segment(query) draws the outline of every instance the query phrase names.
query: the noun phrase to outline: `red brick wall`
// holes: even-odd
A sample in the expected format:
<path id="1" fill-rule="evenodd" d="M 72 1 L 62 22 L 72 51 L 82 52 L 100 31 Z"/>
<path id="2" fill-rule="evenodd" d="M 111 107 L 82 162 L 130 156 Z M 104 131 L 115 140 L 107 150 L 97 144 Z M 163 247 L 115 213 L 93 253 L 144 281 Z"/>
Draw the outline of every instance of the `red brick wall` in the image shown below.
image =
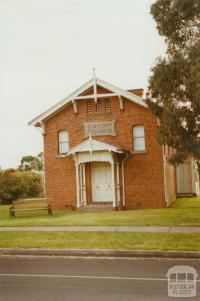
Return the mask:
<path id="1" fill-rule="evenodd" d="M 68 105 L 55 115 L 45 122 L 44 151 L 45 158 L 46 184 L 46 196 L 52 200 L 54 207 L 63 207 L 66 205 L 72 205 L 76 206 L 76 188 L 75 165 L 72 158 L 60 158 L 58 155 L 58 145 L 57 132 L 65 128 L 69 134 L 69 144 L 71 148 L 86 140 L 83 135 L 83 121 L 110 120 L 115 119 L 117 136 L 99 136 L 94 138 L 111 144 L 119 147 L 124 150 L 132 151 L 132 126 L 139 124 L 144 124 L 145 132 L 145 139 L 147 152 L 143 154 L 130 154 L 128 158 L 125 162 L 125 178 L 126 208 L 134 208 L 136 203 L 142 203 L 145 208 L 159 208 L 164 207 L 163 163 L 162 148 L 158 144 L 156 140 L 156 120 L 151 114 L 149 110 L 127 100 L 124 101 L 124 110 L 120 112 L 119 101 L 116 96 L 111 99 L 111 113 L 87 113 L 87 100 L 82 100 L 78 102 L 78 114 L 75 114 L 72 105 Z M 86 167 L 87 177 L 87 188 L 89 185 L 90 179 L 90 170 Z M 88 188 L 91 201 L 91 190 Z M 99 92 L 103 93 L 103 88 Z"/>

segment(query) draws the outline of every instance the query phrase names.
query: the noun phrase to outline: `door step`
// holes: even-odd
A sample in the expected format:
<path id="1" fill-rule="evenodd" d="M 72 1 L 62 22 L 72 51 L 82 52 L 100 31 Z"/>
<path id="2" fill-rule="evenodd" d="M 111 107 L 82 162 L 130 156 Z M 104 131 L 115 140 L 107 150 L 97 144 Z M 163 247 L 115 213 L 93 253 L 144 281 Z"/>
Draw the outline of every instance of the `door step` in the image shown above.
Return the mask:
<path id="1" fill-rule="evenodd" d="M 177 198 L 191 197 L 195 197 L 196 195 L 193 193 L 177 193 Z"/>
<path id="2" fill-rule="evenodd" d="M 79 210 L 82 211 L 86 211 L 90 212 L 94 211 L 94 212 L 98 211 L 96 212 L 103 211 L 113 211 L 115 208 L 111 205 L 113 204 L 90 204 L 85 207 L 80 207 Z"/>

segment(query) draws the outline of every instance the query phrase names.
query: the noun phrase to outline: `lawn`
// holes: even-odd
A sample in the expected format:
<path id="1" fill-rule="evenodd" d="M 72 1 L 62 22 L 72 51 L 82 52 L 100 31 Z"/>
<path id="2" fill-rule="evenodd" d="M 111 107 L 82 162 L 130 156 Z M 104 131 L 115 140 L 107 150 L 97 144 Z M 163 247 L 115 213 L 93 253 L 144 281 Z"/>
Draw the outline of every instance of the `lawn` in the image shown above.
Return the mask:
<path id="1" fill-rule="evenodd" d="M 21 232 L 0 232 L 0 248 L 68 248 L 75 249 L 79 248 L 90 249 L 112 249 L 135 250 L 165 250 L 188 251 L 200 251 L 200 234 L 194 234 L 150 233 L 144 233 L 104 232 L 33 232 Z"/>
<path id="2" fill-rule="evenodd" d="M 200 226 L 200 197 L 195 198 L 188 198 L 178 199 L 170 208 L 156 209 L 133 210 L 117 212 L 113 211 L 99 212 L 66 211 L 54 211 L 53 216 L 48 216 L 46 212 L 16 212 L 16 219 L 9 219 L 9 205 L 4 205 L 0 206 L 0 226 L 82 226 L 90 226 L 94 225 L 99 226 L 103 225 L 114 226 L 118 225 L 125 226 Z"/>

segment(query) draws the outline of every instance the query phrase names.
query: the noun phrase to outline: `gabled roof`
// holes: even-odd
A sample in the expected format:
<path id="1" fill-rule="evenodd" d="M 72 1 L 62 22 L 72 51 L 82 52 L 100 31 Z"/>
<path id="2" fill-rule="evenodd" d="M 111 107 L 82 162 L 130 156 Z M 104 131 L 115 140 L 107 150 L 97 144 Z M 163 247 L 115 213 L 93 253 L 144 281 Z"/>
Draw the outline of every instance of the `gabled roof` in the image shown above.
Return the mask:
<path id="1" fill-rule="evenodd" d="M 119 148 L 106 143 L 93 139 L 91 137 L 82 143 L 70 149 L 67 155 L 69 155 L 82 152 L 87 152 L 104 151 L 110 151 L 118 153 L 122 153 L 122 149 L 121 151 Z"/>
<path id="2" fill-rule="evenodd" d="M 113 92 L 110 93 L 111 96 L 116 96 L 123 97 L 137 104 L 146 108 L 147 106 L 143 99 L 140 97 L 130 92 L 117 87 L 109 83 L 98 78 L 94 77 L 94 78 L 90 80 L 83 85 L 78 89 L 72 93 L 52 107 L 29 122 L 29 125 L 35 125 L 39 124 L 48 118 L 56 113 L 60 110 L 65 106 L 79 99 L 92 98 L 97 99 L 98 97 L 102 97 L 101 94 L 96 94 L 96 90 L 93 95 L 88 96 L 79 96 L 88 89 L 93 86 L 95 90 L 95 86 L 99 86 Z M 107 97 L 110 96 L 108 92 Z"/>

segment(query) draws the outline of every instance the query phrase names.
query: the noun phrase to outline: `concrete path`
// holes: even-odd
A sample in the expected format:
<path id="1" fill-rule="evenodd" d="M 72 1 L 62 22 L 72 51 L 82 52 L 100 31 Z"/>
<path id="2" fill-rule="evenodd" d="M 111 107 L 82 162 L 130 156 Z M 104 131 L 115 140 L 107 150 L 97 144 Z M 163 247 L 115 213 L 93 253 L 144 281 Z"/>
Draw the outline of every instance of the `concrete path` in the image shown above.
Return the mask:
<path id="1" fill-rule="evenodd" d="M 103 232 L 115 231 L 116 232 L 151 232 L 172 233 L 200 233 L 200 227 L 171 227 L 141 226 L 67 226 L 45 227 L 40 227 L 36 226 L 38 227 L 0 227 L 0 232 L 7 231 L 45 231 L 49 232 L 54 231 L 79 231 L 94 232 L 98 231 Z"/>

